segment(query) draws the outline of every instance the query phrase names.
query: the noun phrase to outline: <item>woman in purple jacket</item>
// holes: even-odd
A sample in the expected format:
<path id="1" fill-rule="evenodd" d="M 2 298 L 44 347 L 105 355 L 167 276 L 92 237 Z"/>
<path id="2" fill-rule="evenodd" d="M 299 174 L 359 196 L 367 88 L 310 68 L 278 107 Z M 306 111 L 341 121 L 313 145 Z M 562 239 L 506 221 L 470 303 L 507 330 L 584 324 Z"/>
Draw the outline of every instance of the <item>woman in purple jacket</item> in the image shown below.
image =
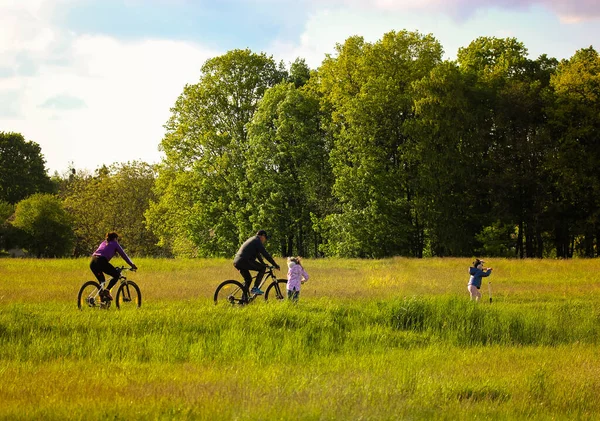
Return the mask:
<path id="1" fill-rule="evenodd" d="M 110 259 L 118 253 L 134 271 L 137 269 L 136 265 L 132 262 L 118 242 L 118 234 L 115 232 L 110 232 L 106 234 L 106 238 L 92 255 L 92 259 L 90 263 L 90 268 L 101 285 L 105 282 L 104 272 L 112 277 L 107 287 L 100 291 L 100 296 L 103 301 L 114 299 L 109 291 L 117 282 L 120 275 L 113 265 L 109 263 Z"/>

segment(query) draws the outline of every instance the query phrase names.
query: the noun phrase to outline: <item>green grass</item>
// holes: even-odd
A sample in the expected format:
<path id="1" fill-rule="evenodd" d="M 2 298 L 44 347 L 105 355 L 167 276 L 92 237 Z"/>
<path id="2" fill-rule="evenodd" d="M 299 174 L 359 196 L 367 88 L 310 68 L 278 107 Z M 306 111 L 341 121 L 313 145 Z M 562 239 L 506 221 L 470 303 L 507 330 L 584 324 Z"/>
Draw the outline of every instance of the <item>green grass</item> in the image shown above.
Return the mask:
<path id="1" fill-rule="evenodd" d="M 256 302 L 244 308 L 223 308 L 212 305 L 212 293 L 221 280 L 239 278 L 228 260 L 135 260 L 141 271 L 130 276 L 140 285 L 145 300 L 140 310 L 80 312 L 75 308 L 78 287 L 90 277 L 86 260 L 0 260 L 0 419 L 275 419 L 340 420 L 431 419 L 598 419 L 600 413 L 600 291 L 594 276 L 600 265 L 596 260 L 560 261 L 493 260 L 494 303 L 470 303 L 466 289 L 468 259 L 397 259 L 377 260 L 308 260 L 304 264 L 312 279 L 304 286 L 299 304 Z M 484 297 L 487 301 L 487 284 L 484 279 Z"/>

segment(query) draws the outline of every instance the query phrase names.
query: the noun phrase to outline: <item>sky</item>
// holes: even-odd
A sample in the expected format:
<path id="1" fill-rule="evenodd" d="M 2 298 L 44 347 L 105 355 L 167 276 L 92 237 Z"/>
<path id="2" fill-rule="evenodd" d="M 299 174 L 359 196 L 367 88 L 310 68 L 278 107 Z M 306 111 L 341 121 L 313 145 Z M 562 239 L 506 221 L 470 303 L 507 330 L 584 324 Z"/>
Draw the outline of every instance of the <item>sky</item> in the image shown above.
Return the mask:
<path id="1" fill-rule="evenodd" d="M 333 54 L 336 43 L 342 43 L 350 36 L 359 35 L 369 42 L 376 42 L 387 32 L 405 30 L 431 34 L 443 45 L 446 59 L 455 60 L 457 51 L 480 36 L 515 37 L 525 45 L 532 60 L 543 54 L 560 59 L 568 59 L 579 49 L 591 46 L 600 50 L 600 1 L 594 0 L 269 0 L 0 0 L 0 131 L 21 133 L 26 139 L 40 144 L 50 174 L 65 174 L 70 167 L 92 171 L 104 165 L 139 160 L 155 164 L 163 158 L 159 146 L 172 107 L 185 85 L 199 82 L 201 67 L 205 61 L 233 49 L 248 48 L 257 53 L 263 52 L 288 65 L 300 56 L 313 69 L 317 69 L 327 54 Z"/>

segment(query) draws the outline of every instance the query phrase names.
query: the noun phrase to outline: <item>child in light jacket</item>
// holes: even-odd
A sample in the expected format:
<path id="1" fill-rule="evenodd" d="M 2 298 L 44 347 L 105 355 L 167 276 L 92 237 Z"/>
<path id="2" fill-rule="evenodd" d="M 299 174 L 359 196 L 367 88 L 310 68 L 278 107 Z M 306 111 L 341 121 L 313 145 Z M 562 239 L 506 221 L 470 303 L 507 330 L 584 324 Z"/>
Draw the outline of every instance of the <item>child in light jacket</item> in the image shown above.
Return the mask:
<path id="1" fill-rule="evenodd" d="M 288 299 L 297 302 L 299 298 L 301 284 L 309 280 L 309 276 L 302 266 L 301 263 L 301 259 L 298 255 L 298 257 L 288 257 L 288 271 L 287 278 L 288 280 L 287 285 Z"/>

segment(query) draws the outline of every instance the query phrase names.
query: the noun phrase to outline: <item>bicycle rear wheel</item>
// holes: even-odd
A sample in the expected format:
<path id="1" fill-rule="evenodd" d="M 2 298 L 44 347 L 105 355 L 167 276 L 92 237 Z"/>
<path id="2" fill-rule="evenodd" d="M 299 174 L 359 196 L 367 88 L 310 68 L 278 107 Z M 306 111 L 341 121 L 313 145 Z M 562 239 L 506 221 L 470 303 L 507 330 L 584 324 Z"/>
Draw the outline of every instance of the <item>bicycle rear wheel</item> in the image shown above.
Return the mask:
<path id="1" fill-rule="evenodd" d="M 240 282 L 233 280 L 226 280 L 219 285 L 216 290 L 214 296 L 214 301 L 215 305 L 243 305 L 247 303 L 247 292 L 244 287 Z"/>
<path id="2" fill-rule="evenodd" d="M 118 309 L 135 308 L 140 308 L 142 304 L 142 297 L 140 289 L 133 281 L 127 281 L 121 284 L 117 292 L 116 299 L 116 306 Z"/>
<path id="3" fill-rule="evenodd" d="M 93 281 L 88 281 L 83 284 L 78 293 L 77 302 L 78 310 L 97 309 L 104 308 L 104 305 L 101 301 L 99 294 L 100 290 L 100 286 L 97 282 Z"/>
<path id="4" fill-rule="evenodd" d="M 268 287 L 265 293 L 265 300 L 269 300 L 269 298 L 273 300 L 285 300 L 287 297 L 287 281 L 288 280 L 284 279 L 273 280 L 273 281 Z"/>

